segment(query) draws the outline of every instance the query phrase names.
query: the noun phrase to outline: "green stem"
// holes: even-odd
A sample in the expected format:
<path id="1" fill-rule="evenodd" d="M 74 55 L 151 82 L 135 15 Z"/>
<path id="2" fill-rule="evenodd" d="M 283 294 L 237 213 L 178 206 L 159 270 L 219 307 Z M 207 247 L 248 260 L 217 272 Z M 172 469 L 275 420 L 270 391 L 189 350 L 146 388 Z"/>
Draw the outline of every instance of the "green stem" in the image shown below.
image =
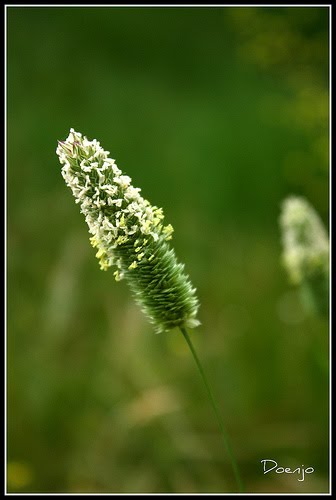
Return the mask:
<path id="1" fill-rule="evenodd" d="M 214 397 L 211 388 L 204 371 L 201 363 L 195 350 L 187 331 L 184 327 L 179 327 L 191 351 L 198 368 L 203 381 L 212 406 L 214 411 L 222 434 L 223 440 L 229 456 L 232 466 L 237 484 L 240 492 L 242 493 L 244 489 L 236 461 L 224 426 L 223 420 Z"/>

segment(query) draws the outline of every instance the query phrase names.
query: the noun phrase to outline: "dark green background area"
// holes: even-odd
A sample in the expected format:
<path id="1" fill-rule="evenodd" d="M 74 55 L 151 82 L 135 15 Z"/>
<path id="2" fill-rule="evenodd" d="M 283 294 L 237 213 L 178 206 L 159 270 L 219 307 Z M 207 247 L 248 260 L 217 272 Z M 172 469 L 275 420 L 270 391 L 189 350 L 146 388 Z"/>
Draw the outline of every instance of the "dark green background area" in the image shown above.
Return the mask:
<path id="1" fill-rule="evenodd" d="M 248 492 L 328 492 L 328 321 L 307 315 L 281 264 L 281 242 L 278 221 L 282 199 L 291 194 L 305 195 L 328 225 L 329 194 L 329 75 L 328 8 L 8 8 L 7 15 L 7 406 L 8 492 L 174 493 L 236 491 L 233 475 L 216 423 L 185 341 L 177 330 L 157 336 L 132 300 L 124 283 L 115 283 L 112 272 L 101 272 L 90 245 L 85 221 L 62 178 L 56 151 L 57 140 L 65 140 L 71 126 L 91 139 L 96 138 L 142 191 L 143 196 L 164 209 L 165 221 L 176 229 L 172 243 L 199 293 L 201 327 L 190 332 L 217 396 Z M 262 474 L 262 459 L 273 459 L 284 467 L 312 466 L 316 470 L 300 483 L 292 474 Z"/>

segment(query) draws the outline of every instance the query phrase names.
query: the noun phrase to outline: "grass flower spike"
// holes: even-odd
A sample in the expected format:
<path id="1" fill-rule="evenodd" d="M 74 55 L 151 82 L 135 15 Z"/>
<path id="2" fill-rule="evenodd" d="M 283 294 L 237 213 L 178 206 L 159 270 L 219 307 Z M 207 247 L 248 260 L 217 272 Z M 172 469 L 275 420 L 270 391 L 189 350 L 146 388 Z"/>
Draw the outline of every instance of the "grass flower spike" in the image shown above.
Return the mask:
<path id="1" fill-rule="evenodd" d="M 200 323 L 196 318 L 198 303 L 195 292 L 188 278 L 183 272 L 184 266 L 177 262 L 174 250 L 170 248 L 168 242 L 172 237 L 173 229 L 171 225 L 163 225 L 164 216 L 161 208 L 152 205 L 140 195 L 140 189 L 132 186 L 130 177 L 122 173 L 113 159 L 109 158 L 109 151 L 105 151 L 96 140 L 91 141 L 72 129 L 66 141 L 59 141 L 56 152 L 62 165 L 62 175 L 67 185 L 71 190 L 84 215 L 91 234 L 90 242 L 97 250 L 96 256 L 99 260 L 101 269 L 106 270 L 112 266 L 116 267 L 114 274 L 116 281 L 125 278 L 129 285 L 137 302 L 153 324 L 157 332 L 166 331 L 176 326 L 194 328 Z"/>
<path id="2" fill-rule="evenodd" d="M 304 198 L 291 196 L 284 200 L 282 207 L 282 212 L 280 218 L 280 223 L 282 231 L 283 251 L 283 263 L 287 270 L 292 283 L 300 286 L 303 294 L 304 300 L 309 309 L 321 314 L 328 314 L 329 290 L 329 241 L 327 233 L 320 218 L 313 208 Z"/>
<path id="3" fill-rule="evenodd" d="M 135 298 L 158 332 L 166 331 L 175 327 L 179 327 L 190 349 L 206 389 L 210 403 L 214 410 L 231 463 L 239 490 L 243 492 L 243 486 L 235 459 L 225 430 L 223 421 L 201 363 L 186 329 L 198 326 L 199 322 L 196 317 L 199 304 L 189 279 L 183 272 L 184 266 L 177 262 L 174 250 L 170 248 L 168 242 L 172 237 L 173 229 L 170 224 L 164 226 L 162 209 L 152 205 L 140 195 L 140 189 L 132 186 L 130 177 L 124 175 L 115 162 L 96 140 L 91 141 L 72 129 L 66 141 L 59 141 L 56 152 L 62 165 L 62 175 L 67 185 L 80 205 L 91 234 L 90 242 L 97 250 L 96 256 L 99 260 L 101 269 L 106 270 L 112 266 L 116 267 L 114 274 L 116 280 L 126 279 Z"/>

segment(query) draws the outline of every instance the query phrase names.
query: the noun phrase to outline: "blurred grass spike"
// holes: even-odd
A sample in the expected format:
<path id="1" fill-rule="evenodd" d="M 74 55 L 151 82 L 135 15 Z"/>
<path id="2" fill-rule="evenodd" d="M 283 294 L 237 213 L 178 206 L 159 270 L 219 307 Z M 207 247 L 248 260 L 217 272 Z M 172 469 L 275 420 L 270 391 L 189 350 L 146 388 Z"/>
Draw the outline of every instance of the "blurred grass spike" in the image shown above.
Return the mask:
<path id="1" fill-rule="evenodd" d="M 106 270 L 113 265 L 117 267 L 114 276 L 117 281 L 123 278 L 127 281 L 136 300 L 155 328 L 156 332 L 166 331 L 175 327 L 185 327 L 194 328 L 200 324 L 196 317 L 199 304 L 193 288 L 187 275 L 183 273 L 183 265 L 177 262 L 174 250 L 166 242 L 172 238 L 173 229 L 171 225 L 163 226 L 164 215 L 161 208 L 152 205 L 139 194 L 141 190 L 132 186 L 130 177 L 123 175 L 113 159 L 109 158 L 109 151 L 105 151 L 96 140 L 91 141 L 72 129 L 66 141 L 58 141 L 57 151 L 62 168 L 62 176 L 76 199 L 76 203 L 80 203 L 81 210 L 89 227 L 89 232 L 93 235 L 90 239 L 92 246 L 97 248 L 96 256 L 99 260 L 101 269 Z"/>
<path id="2" fill-rule="evenodd" d="M 311 205 L 303 197 L 291 196 L 283 201 L 280 219 L 280 225 L 282 233 L 283 253 L 282 258 L 283 264 L 287 270 L 291 283 L 300 287 L 303 303 L 308 311 L 323 316 L 327 316 L 329 308 L 329 240 L 327 232 L 319 216 Z"/>

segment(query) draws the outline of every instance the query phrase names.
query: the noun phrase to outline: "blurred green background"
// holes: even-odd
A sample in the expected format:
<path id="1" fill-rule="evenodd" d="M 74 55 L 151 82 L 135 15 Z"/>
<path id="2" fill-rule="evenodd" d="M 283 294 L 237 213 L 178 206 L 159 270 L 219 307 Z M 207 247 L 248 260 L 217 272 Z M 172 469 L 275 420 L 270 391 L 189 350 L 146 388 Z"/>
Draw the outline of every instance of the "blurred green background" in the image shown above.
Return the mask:
<path id="1" fill-rule="evenodd" d="M 167 222 L 175 227 L 173 246 L 199 292 L 201 326 L 191 334 L 217 397 L 248 492 L 327 492 L 329 460 L 328 321 L 309 316 L 302 307 L 297 290 L 291 288 L 280 261 L 281 245 L 278 222 L 281 200 L 289 194 L 305 195 L 328 225 L 329 195 L 329 12 L 328 8 L 41 8 L 8 7 L 7 12 L 7 267 L 7 454 L 7 483 L 9 492 L 174 493 L 236 492 L 232 470 L 199 375 L 180 331 L 156 335 L 131 298 L 124 282 L 115 283 L 112 272 L 101 272 L 90 245 L 85 221 L 60 175 L 60 165 L 55 152 L 57 139 L 66 139 L 71 126 L 91 139 L 96 138 L 152 203 L 163 207 Z M 316 470 L 300 483 L 297 475 L 262 473 L 262 459 L 273 459 L 284 467 L 312 466 Z"/>

